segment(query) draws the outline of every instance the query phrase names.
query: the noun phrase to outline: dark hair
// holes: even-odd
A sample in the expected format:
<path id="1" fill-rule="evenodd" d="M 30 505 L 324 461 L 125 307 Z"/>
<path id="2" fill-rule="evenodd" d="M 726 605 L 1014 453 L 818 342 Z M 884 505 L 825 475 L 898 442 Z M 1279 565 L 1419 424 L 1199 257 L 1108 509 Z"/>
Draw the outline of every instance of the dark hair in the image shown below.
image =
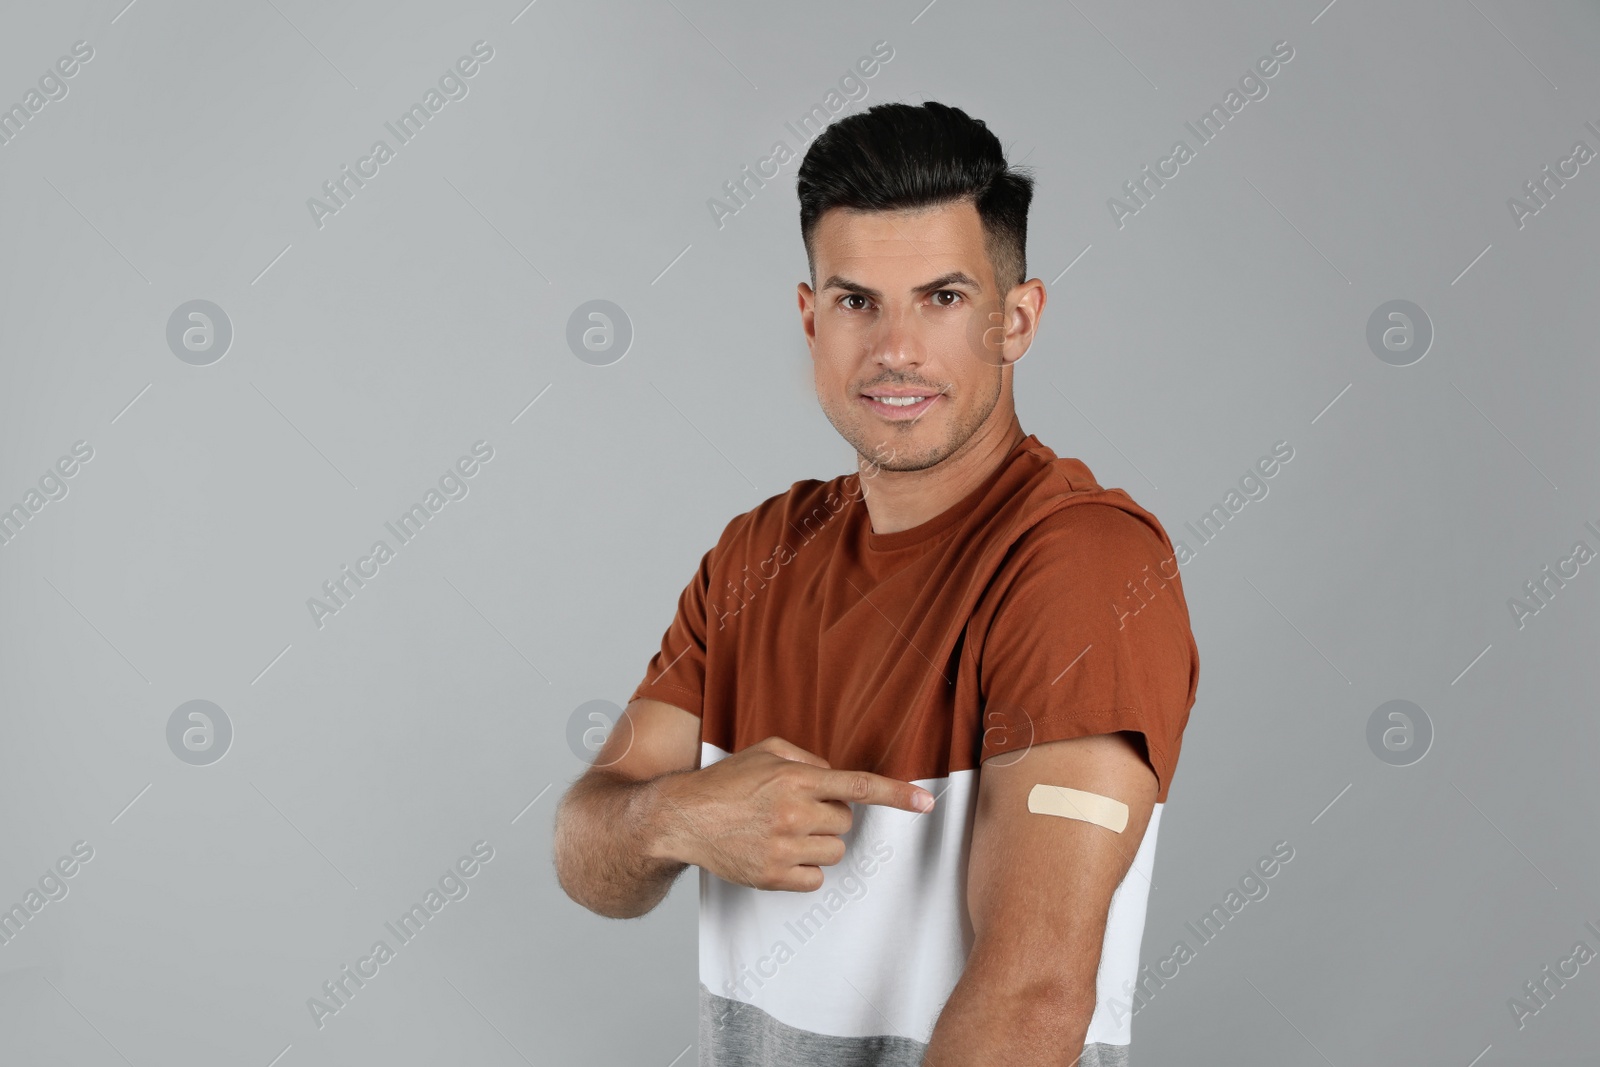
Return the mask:
<path id="1" fill-rule="evenodd" d="M 1008 167 L 1000 142 L 982 120 L 972 118 L 958 108 L 930 101 L 918 106 L 895 102 L 882 103 L 833 123 L 818 136 L 806 153 L 797 174 L 801 232 L 815 285 L 814 234 L 819 219 L 830 208 L 841 207 L 876 211 L 936 206 L 965 198 L 974 203 L 985 233 L 987 254 L 1001 290 L 1024 281 L 1027 217 L 1034 181 L 1022 168 Z"/>

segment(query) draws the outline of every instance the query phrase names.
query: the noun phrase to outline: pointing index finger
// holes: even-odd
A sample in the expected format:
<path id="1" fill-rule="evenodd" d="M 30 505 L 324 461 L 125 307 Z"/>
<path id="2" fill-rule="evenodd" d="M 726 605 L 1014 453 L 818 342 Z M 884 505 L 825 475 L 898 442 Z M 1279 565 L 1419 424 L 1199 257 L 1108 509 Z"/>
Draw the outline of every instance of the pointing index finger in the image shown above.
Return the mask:
<path id="1" fill-rule="evenodd" d="M 903 781 L 861 770 L 830 770 L 818 772 L 815 781 L 814 792 L 819 798 L 889 806 L 920 813 L 930 810 L 934 807 L 934 795 L 927 790 Z"/>

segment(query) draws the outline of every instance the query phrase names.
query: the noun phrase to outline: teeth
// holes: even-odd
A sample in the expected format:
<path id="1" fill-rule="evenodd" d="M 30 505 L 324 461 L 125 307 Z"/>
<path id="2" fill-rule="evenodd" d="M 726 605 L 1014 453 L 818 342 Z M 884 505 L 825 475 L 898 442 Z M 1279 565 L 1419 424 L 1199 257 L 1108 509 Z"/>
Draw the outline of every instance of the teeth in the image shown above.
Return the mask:
<path id="1" fill-rule="evenodd" d="M 882 396 L 873 398 L 879 402 L 893 406 L 910 406 L 920 402 L 926 399 L 926 397 L 899 397 Z"/>

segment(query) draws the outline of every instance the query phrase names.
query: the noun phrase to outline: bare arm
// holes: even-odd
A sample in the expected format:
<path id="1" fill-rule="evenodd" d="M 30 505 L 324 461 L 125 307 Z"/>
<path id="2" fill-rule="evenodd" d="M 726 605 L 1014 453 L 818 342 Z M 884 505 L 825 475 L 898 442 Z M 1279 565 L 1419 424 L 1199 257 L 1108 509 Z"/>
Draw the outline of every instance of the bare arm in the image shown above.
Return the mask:
<path id="1" fill-rule="evenodd" d="M 1130 866 L 1152 813 L 1158 781 L 1129 734 L 1107 734 L 1036 744 L 1020 759 L 1005 754 L 985 762 L 979 776 L 979 798 L 968 870 L 968 904 L 975 940 L 965 969 L 939 1017 L 923 1061 L 925 1067 L 1004 1064 L 1014 1067 L 1070 1067 L 1078 1062 L 1096 1002 L 1096 977 L 1111 897 Z M 1127 825 L 1121 833 L 1087 822 L 1030 812 L 1026 800 L 1034 784 L 1042 782 L 1085 790 L 1124 801 L 1129 809 Z"/>
<path id="2" fill-rule="evenodd" d="M 572 899 L 600 915 L 617 918 L 637 917 L 656 907 L 685 865 L 696 865 L 732 883 L 765 890 L 811 892 L 824 882 L 820 867 L 839 863 L 846 851 L 841 835 L 852 827 L 851 803 L 890 805 L 909 811 L 931 809 L 934 797 L 925 789 L 864 771 L 831 769 L 824 759 L 778 737 L 770 737 L 698 770 L 699 720 L 691 713 L 654 700 L 631 702 L 591 767 L 565 795 L 556 813 L 555 858 L 558 881 Z"/>
<path id="3" fill-rule="evenodd" d="M 663 899 L 687 862 L 673 857 L 674 810 L 660 801 L 663 779 L 692 772 L 698 763 L 700 722 L 693 713 L 656 700 L 642 699 L 631 702 L 591 766 L 564 795 L 555 815 L 554 859 L 558 882 L 571 899 L 592 911 L 610 918 L 634 918 L 648 913 Z"/>

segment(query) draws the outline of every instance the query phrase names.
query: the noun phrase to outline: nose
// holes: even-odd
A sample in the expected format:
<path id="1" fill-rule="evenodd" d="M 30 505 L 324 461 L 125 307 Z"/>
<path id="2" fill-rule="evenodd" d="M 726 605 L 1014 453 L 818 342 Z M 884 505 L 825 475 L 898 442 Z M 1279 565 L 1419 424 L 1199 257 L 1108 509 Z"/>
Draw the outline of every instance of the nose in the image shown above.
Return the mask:
<path id="1" fill-rule="evenodd" d="M 925 362 L 925 343 L 918 320 L 913 312 L 905 307 L 894 311 L 886 311 L 880 315 L 868 333 L 868 355 L 872 361 L 887 370 L 905 372 L 918 368 Z"/>

